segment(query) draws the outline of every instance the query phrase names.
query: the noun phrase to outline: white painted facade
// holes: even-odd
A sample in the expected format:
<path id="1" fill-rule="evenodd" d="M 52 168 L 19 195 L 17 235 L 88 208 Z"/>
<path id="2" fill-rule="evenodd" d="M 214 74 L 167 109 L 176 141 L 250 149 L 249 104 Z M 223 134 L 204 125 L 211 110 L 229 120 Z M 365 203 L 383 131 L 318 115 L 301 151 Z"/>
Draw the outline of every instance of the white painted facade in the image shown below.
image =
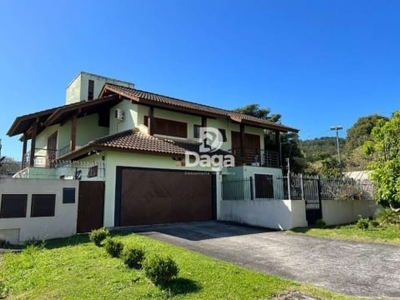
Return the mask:
<path id="1" fill-rule="evenodd" d="M 302 200 L 223 200 L 220 204 L 220 211 L 221 209 L 219 220 L 224 221 L 229 221 L 244 224 L 280 230 L 285 230 L 297 227 L 306 227 L 307 225 L 305 210 L 305 202 Z"/>
<path id="2" fill-rule="evenodd" d="M 66 92 L 66 104 L 69 104 L 77 102 L 84 101 L 88 99 L 88 92 L 89 80 L 94 80 L 94 88 L 93 99 L 97 99 L 105 83 L 108 83 L 122 86 L 132 88 L 134 88 L 134 84 L 127 82 L 101 76 L 85 72 L 80 72 L 70 83 L 67 87 Z"/>
<path id="3" fill-rule="evenodd" d="M 27 194 L 27 209 L 25 218 L 0 218 L 0 240 L 5 240 L 11 243 L 16 244 L 31 240 L 41 240 L 66 237 L 76 234 L 77 218 L 78 196 L 79 182 L 74 180 L 53 180 L 31 179 L 15 179 L 7 178 L 5 179 L 0 179 L 0 207 L 1 205 L 1 199 L 3 194 Z M 56 194 L 55 207 L 55 213 L 53 217 L 31 217 L 32 194 Z M 63 203 L 63 188 L 75 188 L 75 203 Z"/>
<path id="4" fill-rule="evenodd" d="M 373 217 L 379 208 L 379 206 L 372 200 L 322 200 L 322 219 L 325 221 L 326 225 L 333 225 L 346 224 L 354 222 L 358 220 L 359 216 L 366 218 Z"/>

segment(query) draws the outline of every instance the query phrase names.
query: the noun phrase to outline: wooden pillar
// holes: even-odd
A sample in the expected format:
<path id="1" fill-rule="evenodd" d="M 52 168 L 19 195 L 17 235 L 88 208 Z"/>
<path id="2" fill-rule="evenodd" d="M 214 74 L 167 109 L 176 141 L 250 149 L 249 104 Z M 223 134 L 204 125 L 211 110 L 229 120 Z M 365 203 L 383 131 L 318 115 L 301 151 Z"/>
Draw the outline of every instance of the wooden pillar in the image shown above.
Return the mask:
<path id="1" fill-rule="evenodd" d="M 149 107 L 148 116 L 148 122 L 147 127 L 148 125 L 148 131 L 149 135 L 153 135 L 154 133 L 155 128 L 154 127 L 154 107 Z"/>
<path id="2" fill-rule="evenodd" d="M 240 149 L 241 157 L 244 157 L 245 155 L 245 125 L 242 123 L 240 123 Z"/>
<path id="3" fill-rule="evenodd" d="M 26 156 L 25 158 L 27 151 L 27 142 L 26 133 L 23 133 L 22 141 L 23 143 L 22 152 L 21 169 L 21 170 L 25 168 L 26 162 Z"/>
<path id="4" fill-rule="evenodd" d="M 76 140 L 77 122 L 77 112 L 73 114 L 71 118 L 71 128 L 70 145 L 70 151 L 74 151 L 76 148 Z"/>
<path id="5" fill-rule="evenodd" d="M 33 167 L 34 165 L 35 151 L 36 145 L 36 141 L 37 129 L 38 123 L 37 121 L 33 123 L 32 127 L 31 142 L 30 159 L 29 163 L 29 167 Z"/>
<path id="6" fill-rule="evenodd" d="M 278 166 L 281 166 L 282 158 L 282 151 L 280 139 L 280 133 L 277 129 L 275 132 L 275 143 L 277 148 L 278 154 L 279 152 L 278 159 Z"/>

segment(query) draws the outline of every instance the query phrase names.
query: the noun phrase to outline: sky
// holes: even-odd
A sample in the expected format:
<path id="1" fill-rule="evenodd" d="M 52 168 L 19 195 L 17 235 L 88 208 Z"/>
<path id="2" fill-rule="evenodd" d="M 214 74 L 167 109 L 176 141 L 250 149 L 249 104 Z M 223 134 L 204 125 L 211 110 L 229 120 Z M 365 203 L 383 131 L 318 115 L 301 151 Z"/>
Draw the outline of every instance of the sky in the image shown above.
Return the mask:
<path id="1" fill-rule="evenodd" d="M 399 108 L 400 84 L 400 1 L 337 0 L 333 1 L 307 0 L 114 0 L 63 0 L 53 1 L 3 0 L 0 22 L 0 136 L 3 145 L 1 154 L 20 159 L 22 146 L 18 136 L 9 138 L 6 134 L 16 117 L 65 104 L 65 88 L 80 71 L 84 71 L 135 83 L 135 88 L 226 109 L 232 109 L 254 103 L 282 115 L 282 123 L 300 130 L 299 135 L 302 140 L 336 135 L 329 127 L 341 125 L 340 137 L 345 137 L 347 131 L 360 117 L 378 113 L 388 117 Z"/>

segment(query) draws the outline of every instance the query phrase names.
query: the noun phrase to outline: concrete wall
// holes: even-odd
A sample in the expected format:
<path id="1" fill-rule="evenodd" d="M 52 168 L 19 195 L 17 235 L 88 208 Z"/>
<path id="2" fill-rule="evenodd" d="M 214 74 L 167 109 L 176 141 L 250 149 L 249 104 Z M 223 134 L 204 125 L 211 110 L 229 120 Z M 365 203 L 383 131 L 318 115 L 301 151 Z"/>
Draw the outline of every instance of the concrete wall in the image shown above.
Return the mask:
<path id="1" fill-rule="evenodd" d="M 39 240 L 46 239 L 66 237 L 76 234 L 78 197 L 79 182 L 72 180 L 54 180 L 32 179 L 13 179 L 8 178 L 4 179 L 0 179 L 0 208 L 1 206 L 1 199 L 3 194 L 28 194 L 26 218 L 0 218 L 0 239 L 7 240 L 11 243 L 21 243 L 33 239 Z M 31 198 L 32 194 L 56 194 L 55 215 L 52 217 L 30 217 L 31 213 Z M 75 188 L 75 203 L 67 204 L 62 203 L 63 187 Z"/>
<path id="2" fill-rule="evenodd" d="M 305 211 L 305 202 L 300 200 L 230 200 L 225 200 L 220 202 L 220 215 L 219 220 L 224 221 L 228 221 L 274 229 L 284 230 L 296 227 L 303 227 L 307 226 Z"/>
<path id="3" fill-rule="evenodd" d="M 378 208 L 374 200 L 352 200 L 348 201 L 344 200 L 322 200 L 322 219 L 325 221 L 326 225 L 333 225 L 346 224 L 354 222 L 358 220 L 359 216 L 366 217 L 373 217 Z"/>

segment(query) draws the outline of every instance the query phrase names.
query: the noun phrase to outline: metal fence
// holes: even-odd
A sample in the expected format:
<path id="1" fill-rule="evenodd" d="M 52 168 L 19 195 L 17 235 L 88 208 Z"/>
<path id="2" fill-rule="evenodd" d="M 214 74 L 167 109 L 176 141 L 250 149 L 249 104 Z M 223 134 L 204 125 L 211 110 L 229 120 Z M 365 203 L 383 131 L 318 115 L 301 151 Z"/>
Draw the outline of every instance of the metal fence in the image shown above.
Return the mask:
<path id="1" fill-rule="evenodd" d="M 286 199 L 297 200 L 303 199 L 304 200 L 314 199 L 319 197 L 323 200 L 365 200 L 373 198 L 374 188 L 372 181 L 368 180 L 357 180 L 345 177 L 337 179 L 324 178 L 316 176 L 292 175 L 288 178 L 287 176 L 283 177 L 285 196 Z"/>
<path id="2" fill-rule="evenodd" d="M 103 161 L 81 162 L 83 161 L 57 161 L 54 168 L 39 168 L 41 167 L 28 168 L 21 170 L 14 174 L 13 178 L 20 178 L 43 179 L 63 179 L 86 180 L 104 180 L 106 173 L 105 164 Z"/>
<path id="3" fill-rule="evenodd" d="M 373 199 L 374 186 L 372 182 L 368 180 L 356 180 L 348 178 L 334 179 L 323 178 L 316 176 L 292 175 L 293 176 L 275 177 L 271 178 L 273 184 L 261 184 L 257 182 L 257 178 L 250 177 L 245 179 L 222 180 L 222 200 L 243 200 L 266 199 L 263 195 L 269 194 L 268 199 L 275 199 L 280 200 L 284 199 L 295 200 L 305 200 L 311 203 L 319 199 L 324 200 L 366 200 Z M 261 189 L 268 189 L 265 193 Z"/>

